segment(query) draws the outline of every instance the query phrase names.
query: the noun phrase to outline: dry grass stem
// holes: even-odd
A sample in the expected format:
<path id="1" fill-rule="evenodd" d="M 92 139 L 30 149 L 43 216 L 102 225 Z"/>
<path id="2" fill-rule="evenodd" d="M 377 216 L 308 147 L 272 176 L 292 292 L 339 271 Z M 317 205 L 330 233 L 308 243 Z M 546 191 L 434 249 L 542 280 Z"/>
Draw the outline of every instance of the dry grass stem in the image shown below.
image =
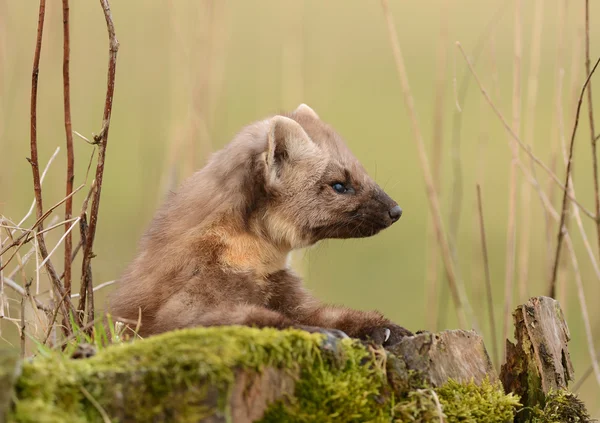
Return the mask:
<path id="1" fill-rule="evenodd" d="M 600 191 L 598 175 L 597 146 L 598 137 L 596 137 L 594 118 L 593 114 L 592 89 L 592 85 L 590 80 L 587 93 L 588 109 L 589 122 L 591 139 L 592 157 L 593 177 L 594 181 L 595 209 L 596 216 L 600 216 Z M 590 65 L 591 67 L 590 52 L 590 37 L 589 32 L 590 28 L 589 15 L 589 0 L 585 0 L 585 58 L 586 74 L 591 75 Z M 596 222 L 597 239 L 600 253 L 600 217 Z"/>
<path id="2" fill-rule="evenodd" d="M 31 228 L 27 230 L 22 230 L 22 235 L 15 239 L 8 245 L 3 248 L 0 252 L 0 256 L 2 255 L 11 248 L 16 247 L 14 252 L 2 266 L 2 268 L 6 267 L 21 247 L 26 243 L 30 241 L 34 238 L 36 243 L 43 238 L 44 229 L 36 231 L 35 228 L 39 228 L 42 223 L 51 213 L 68 199 L 84 187 L 81 185 L 71 193 L 69 197 L 64 198 L 46 211 L 43 215 L 39 217 Z M 47 256 L 47 251 L 44 258 L 44 260 Z"/>
<path id="3" fill-rule="evenodd" d="M 564 238 L 570 253 L 572 265 L 574 270 L 579 301 L 586 334 L 586 338 L 590 355 L 592 359 L 592 366 L 597 379 L 600 374 L 597 370 L 600 368 L 598 365 L 598 359 L 596 355 L 591 327 L 585 299 L 584 289 L 574 248 L 568 229 L 564 227 Z M 530 176 L 525 169 L 523 169 L 526 176 L 529 177 L 532 184 L 538 194 L 547 213 L 556 221 L 560 221 L 561 216 L 554 208 L 552 204 L 540 186 L 535 176 Z M 595 269 L 597 269 L 598 265 L 595 260 L 595 257 L 588 242 L 585 243 L 587 251 L 591 258 Z M 583 226 L 580 218 L 578 220 L 578 226 L 584 241 L 587 240 Z M 598 281 L 600 279 L 600 272 L 597 272 Z M 573 204 L 573 210 L 577 208 Z M 525 167 L 520 163 L 523 168 Z"/>
<path id="4" fill-rule="evenodd" d="M 556 279 L 560 255 L 564 234 L 564 230 L 567 208 L 567 199 L 572 199 L 568 194 L 568 189 L 571 178 L 572 159 L 573 155 L 576 134 L 578 126 L 581 107 L 585 91 L 600 61 L 599 57 L 591 71 L 588 75 L 585 82 L 582 87 L 577 106 L 573 128 L 570 141 L 569 150 L 565 180 L 565 187 L 567 188 L 564 192 L 562 203 L 561 219 L 560 219 L 557 239 L 557 243 L 554 261 L 552 277 L 550 283 L 549 295 L 553 298 L 556 294 Z"/>
<path id="5" fill-rule="evenodd" d="M 48 161 L 41 176 L 40 181 L 40 185 L 44 184 L 43 183 L 48 170 L 49 170 L 51 164 L 54 160 L 58 154 L 60 150 L 60 147 L 57 147 L 53 154 Z M 16 226 L 22 226 L 23 224 L 29 217 L 33 212 L 35 208 L 36 203 L 36 199 L 34 198 L 31 204 L 30 208 L 23 218 L 18 223 Z"/>
<path id="6" fill-rule="evenodd" d="M 390 11 L 388 0 L 382 0 L 382 5 L 395 62 L 402 89 L 404 101 L 409 113 L 413 133 L 418 149 L 420 163 L 426 186 L 427 196 L 435 223 L 435 230 L 440 247 L 451 292 L 461 327 L 466 328 L 469 321 L 475 324 L 474 317 L 464 291 L 464 286 L 458 278 L 447 237 L 444 229 L 439 202 L 437 196 L 421 131 L 418 123 L 414 104 L 397 35 Z"/>
<path id="7" fill-rule="evenodd" d="M 433 172 L 432 176 L 435 189 L 439 198 L 441 194 L 441 179 L 443 164 L 442 158 L 443 142 L 443 124 L 446 75 L 447 69 L 447 55 L 448 27 L 446 16 L 449 1 L 445 0 L 442 4 L 442 10 L 440 22 L 440 30 L 438 39 L 437 62 L 436 66 L 437 70 L 433 117 L 433 137 L 432 156 Z M 428 228 L 428 234 L 427 275 L 426 279 L 427 287 L 427 296 L 428 300 L 431 304 L 435 304 L 438 300 L 438 284 L 440 284 L 439 260 L 437 242 L 434 226 L 433 217 L 431 216 L 431 222 Z M 438 318 L 437 314 L 438 308 L 432 308 L 431 313 L 427 313 L 428 318 L 427 327 L 434 329 Z"/>
<path id="8" fill-rule="evenodd" d="M 98 285 L 93 288 L 93 292 L 99 291 L 100 290 L 104 288 L 112 285 L 116 283 L 118 281 L 116 280 L 111 280 Z M 80 297 L 80 293 L 76 293 L 71 295 L 71 298 L 76 298 Z"/>
<path id="9" fill-rule="evenodd" d="M 532 35 L 530 47 L 530 65 L 528 78 L 527 97 L 527 103 L 525 125 L 525 141 L 529 143 L 533 149 L 535 138 L 535 113 L 537 108 L 538 84 L 541 50 L 541 40 L 543 12 L 543 0 L 535 0 L 534 18 L 532 29 Z M 520 231 L 518 283 L 519 289 L 519 302 L 524 302 L 528 297 L 527 286 L 529 275 L 529 269 L 531 265 L 529 261 L 530 255 L 531 223 L 531 185 L 525 181 L 522 186 L 521 227 Z M 531 166 L 532 172 L 535 172 L 535 167 L 532 161 Z"/>
<path id="10" fill-rule="evenodd" d="M 565 231 L 565 243 L 570 254 L 575 276 L 575 280 L 577 287 L 577 292 L 581 310 L 587 342 L 588 349 L 597 383 L 600 387 L 600 367 L 594 345 L 592 330 L 590 322 L 589 315 L 585 299 L 584 287 L 575 252 L 570 236 Z"/>
<path id="11" fill-rule="evenodd" d="M 512 323 L 512 312 L 513 305 L 516 250 L 517 188 L 517 163 L 519 160 L 519 151 L 515 140 L 509 139 L 509 145 L 511 146 L 512 160 L 510 166 L 509 186 L 508 215 L 506 247 L 505 287 L 504 300 L 504 314 L 503 335 L 502 339 L 507 339 Z M 516 0 L 515 5 L 515 26 L 514 49 L 513 67 L 512 124 L 511 129 L 515 134 L 519 134 L 520 130 L 521 100 L 521 59 L 522 55 L 521 34 L 522 27 L 521 20 L 521 0 Z"/>
<path id="12" fill-rule="evenodd" d="M 538 157 L 533 154 L 532 150 L 529 146 L 522 142 L 518 135 L 514 132 L 502 114 L 491 99 L 488 93 L 485 89 L 459 41 L 455 43 L 461 52 L 468 65 L 470 70 L 474 77 L 480 89 L 486 100 L 505 128 L 511 136 L 530 158 L 548 174 L 560 189 L 566 192 L 566 188 L 551 169 L 542 161 Z M 596 216 L 567 193 L 567 197 L 577 205 L 583 213 L 593 220 L 596 220 Z"/>
<path id="13" fill-rule="evenodd" d="M 486 292 L 488 307 L 488 315 L 489 319 L 492 343 L 492 355 L 495 368 L 499 370 L 499 362 L 498 347 L 496 337 L 497 336 L 492 291 L 491 279 L 489 267 L 489 262 L 487 245 L 483 211 L 481 191 L 479 183 L 477 186 L 477 200 L 481 242 L 481 248 L 485 274 Z"/>

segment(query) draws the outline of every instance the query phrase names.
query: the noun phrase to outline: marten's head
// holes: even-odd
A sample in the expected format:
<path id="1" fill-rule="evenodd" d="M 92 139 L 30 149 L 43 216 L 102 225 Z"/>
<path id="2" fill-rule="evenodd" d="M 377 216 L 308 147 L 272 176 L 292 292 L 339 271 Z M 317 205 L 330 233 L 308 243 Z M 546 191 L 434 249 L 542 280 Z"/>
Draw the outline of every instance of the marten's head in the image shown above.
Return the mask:
<path id="1" fill-rule="evenodd" d="M 327 238 L 354 238 L 371 236 L 390 226 L 400 218 L 403 210 L 372 179 L 346 146 L 342 138 L 309 107 L 303 104 L 288 116 L 275 116 L 266 122 L 268 127 L 266 149 L 260 156 L 261 168 L 264 173 L 264 196 L 258 211 L 262 228 L 273 239 L 295 248 L 306 246 Z"/>

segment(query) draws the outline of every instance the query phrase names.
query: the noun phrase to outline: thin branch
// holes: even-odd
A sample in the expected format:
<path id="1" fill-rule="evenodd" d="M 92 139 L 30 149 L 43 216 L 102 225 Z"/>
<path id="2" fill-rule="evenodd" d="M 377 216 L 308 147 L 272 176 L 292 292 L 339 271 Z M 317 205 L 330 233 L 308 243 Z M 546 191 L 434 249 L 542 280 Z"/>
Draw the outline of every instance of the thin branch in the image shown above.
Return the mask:
<path id="1" fill-rule="evenodd" d="M 562 203 L 561 220 L 560 218 L 557 240 L 557 245 L 555 254 L 553 270 L 549 293 L 550 297 L 554 297 L 556 294 L 556 279 L 560 255 L 564 234 L 564 229 L 568 200 L 568 189 L 571 178 L 570 179 L 572 164 L 572 160 L 574 148 L 576 132 L 578 127 L 580 112 L 584 94 L 593 74 L 600 63 L 600 57 L 588 75 L 584 84 L 581 90 L 578 102 L 573 129 L 570 142 L 565 181 L 565 187 L 567 188 L 564 192 Z"/>
<path id="2" fill-rule="evenodd" d="M 460 42 L 456 42 L 457 47 L 458 47 L 467 63 L 484 97 L 505 128 L 511 136 L 533 161 L 538 165 L 553 179 L 557 186 L 565 192 L 567 191 L 565 187 L 552 170 L 536 156 L 533 153 L 530 146 L 526 145 L 512 129 L 502 114 L 498 109 L 491 99 L 488 93 L 485 89 L 467 56 Z M 567 193 L 568 198 L 576 204 L 585 215 L 594 220 L 596 220 L 596 216 L 582 205 L 574 198 L 573 198 Z"/>
<path id="3" fill-rule="evenodd" d="M 2 268 L 6 267 L 11 260 L 21 247 L 21 246 L 30 241 L 35 237 L 31 234 L 36 233 L 38 238 L 44 238 L 40 236 L 44 234 L 45 230 L 39 231 L 35 231 L 35 228 L 40 226 L 43 221 L 52 213 L 52 211 L 58 207 L 68 199 L 64 198 L 46 211 L 43 215 L 39 217 L 34 225 L 29 229 L 24 231 L 24 233 L 16 239 L 12 241 L 12 243 L 5 247 L 0 251 L 0 255 L 2 255 L 9 249 L 13 247 L 17 247 L 13 253 L 9 258 L 2 266 Z M 80 190 L 85 185 L 81 185 L 69 195 L 72 196 Z"/>
<path id="4" fill-rule="evenodd" d="M 51 334 L 60 308 L 61 308 L 62 304 L 64 301 L 67 294 L 65 291 L 65 296 L 62 297 L 60 301 L 55 308 L 53 315 L 48 326 L 48 329 L 46 334 L 42 343 L 45 346 Z"/>
<path id="5" fill-rule="evenodd" d="M 82 275 L 81 280 L 82 285 L 87 281 L 91 281 L 91 262 L 100 202 L 107 143 L 111 117 L 115 84 L 116 62 L 119 43 L 116 37 L 110 7 L 108 0 L 99 0 L 103 10 L 107 26 L 109 41 L 109 55 L 107 89 L 101 133 L 93 138 L 99 143 L 98 159 L 95 177 L 96 188 L 94 194 L 91 207 L 89 227 L 87 228 L 86 241 L 83 252 Z M 93 310 L 88 310 L 88 312 L 93 314 Z"/>
<path id="6" fill-rule="evenodd" d="M 480 185 L 477 183 L 477 199 L 481 240 L 481 244 L 484 266 L 485 274 L 486 290 L 488 306 L 488 313 L 490 324 L 492 343 L 492 349 L 495 369 L 499 369 L 499 361 L 497 341 L 496 324 L 494 314 L 494 308 L 493 301 L 491 280 L 489 266 L 489 262 L 485 228 L 484 220 Z"/>
<path id="7" fill-rule="evenodd" d="M 94 180 L 91 188 L 83 202 L 80 217 L 80 241 L 83 251 L 85 251 L 87 240 L 88 229 L 87 218 L 87 209 L 89 201 L 96 189 L 96 181 Z M 78 314 L 83 321 L 88 289 L 86 285 L 91 284 L 91 264 L 88 264 L 89 271 L 87 273 L 89 276 L 83 279 L 80 288 L 79 303 L 77 309 Z"/>
<path id="8" fill-rule="evenodd" d="M 73 139 L 71 117 L 70 94 L 70 78 L 69 74 L 70 58 L 70 40 L 69 17 L 69 0 L 62 0 L 63 20 L 63 86 L 64 108 L 64 118 L 66 138 L 67 162 L 66 196 L 67 196 L 73 191 L 74 173 L 74 162 Z M 67 296 L 71 296 L 71 264 L 72 236 L 69 229 L 69 225 L 65 223 L 65 232 L 66 236 L 65 241 L 64 266 L 64 283 L 65 291 Z M 69 197 L 65 204 L 65 221 L 71 220 L 72 215 L 72 198 Z"/>
<path id="9" fill-rule="evenodd" d="M 51 164 L 54 160 L 58 154 L 60 150 L 60 147 L 57 147 L 53 154 L 48 161 L 44 170 L 42 173 L 40 180 L 40 185 L 44 184 L 43 183 L 48 170 Z M 17 225 L 18 226 L 20 227 L 31 214 L 32 214 L 36 204 L 36 199 L 34 198 L 31 204 L 30 208 L 26 214 Z"/>
<path id="10" fill-rule="evenodd" d="M 451 292 L 461 327 L 466 327 L 469 320 L 475 324 L 474 317 L 464 291 L 463 283 L 458 278 L 447 237 L 445 231 L 439 203 L 421 131 L 417 120 L 414 102 L 410 89 L 403 58 L 396 31 L 389 8 L 389 0 L 382 0 L 382 6 L 397 71 L 401 84 L 404 101 L 409 113 L 413 133 L 418 149 L 420 163 L 425 182 L 427 195 L 430 205 L 431 212 L 435 223 L 435 230 L 440 247 Z"/>
<path id="11" fill-rule="evenodd" d="M 12 289 L 16 292 L 22 296 L 27 296 L 27 291 L 23 288 L 16 282 L 10 278 L 5 276 L 4 281 L 5 285 Z M 32 296 L 32 298 L 36 307 L 42 311 L 49 312 L 53 310 L 36 298 Z"/>
<path id="12" fill-rule="evenodd" d="M 38 86 L 39 68 L 45 12 L 45 0 L 40 0 L 37 35 L 32 74 L 31 106 L 30 110 L 31 118 L 30 132 L 31 140 L 30 144 L 31 152 L 31 157 L 29 160 L 32 170 L 35 196 L 36 200 L 36 213 L 38 220 L 43 216 L 43 210 L 42 195 L 39 170 L 37 144 L 37 102 Z M 64 288 L 50 259 L 46 261 L 46 269 L 53 283 L 54 288 L 60 296 L 64 295 Z M 43 235 L 38 235 L 37 239 L 42 257 L 46 259 L 48 254 Z M 68 316 L 68 313 L 73 311 L 73 307 L 68 297 L 63 306 L 64 316 Z M 65 318 L 65 325 L 67 334 L 71 332 L 70 322 Z M 43 224 L 40 220 L 37 227 L 37 232 L 43 231 Z"/>
<path id="13" fill-rule="evenodd" d="M 67 232 L 61 237 L 53 250 L 49 253 L 47 258 L 38 266 L 38 270 L 49 260 L 52 255 L 60 245 L 65 238 L 69 235 L 75 226 L 79 222 L 80 218 L 78 216 L 73 222 L 70 226 L 68 226 Z M 66 289 L 65 292 L 67 292 Z"/>
<path id="14" fill-rule="evenodd" d="M 99 291 L 100 290 L 108 286 L 110 286 L 116 283 L 118 281 L 116 280 L 111 280 L 98 285 L 93 288 L 93 292 Z M 71 295 L 71 298 L 76 298 L 80 297 L 80 294 L 76 293 Z"/>

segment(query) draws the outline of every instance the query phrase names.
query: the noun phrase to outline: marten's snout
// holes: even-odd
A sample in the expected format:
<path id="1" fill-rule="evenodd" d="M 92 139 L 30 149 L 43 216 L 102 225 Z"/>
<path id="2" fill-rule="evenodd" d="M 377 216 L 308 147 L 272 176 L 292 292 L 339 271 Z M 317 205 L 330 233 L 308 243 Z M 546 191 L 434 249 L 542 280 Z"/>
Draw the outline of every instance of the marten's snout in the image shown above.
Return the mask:
<path id="1" fill-rule="evenodd" d="M 390 219 L 391 219 L 393 224 L 394 223 L 401 217 L 402 213 L 402 209 L 397 205 L 396 205 L 390 209 L 388 211 Z"/>

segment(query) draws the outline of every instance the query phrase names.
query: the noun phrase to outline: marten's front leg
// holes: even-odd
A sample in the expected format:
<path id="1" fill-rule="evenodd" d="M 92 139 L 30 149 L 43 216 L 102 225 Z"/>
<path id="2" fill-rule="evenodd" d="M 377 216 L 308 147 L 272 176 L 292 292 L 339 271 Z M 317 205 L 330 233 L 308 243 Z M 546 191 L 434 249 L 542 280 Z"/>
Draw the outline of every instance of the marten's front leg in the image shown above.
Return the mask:
<path id="1" fill-rule="evenodd" d="M 378 344 L 387 345 L 392 345 L 400 341 L 404 336 L 413 336 L 410 331 L 394 323 L 377 311 L 360 311 L 343 307 L 323 304 L 316 299 L 302 287 L 301 280 L 291 272 L 283 271 L 271 276 L 274 289 L 269 305 L 270 308 L 299 323 L 305 325 L 339 329 L 351 337 L 365 340 L 369 339 Z"/>
<path id="2" fill-rule="evenodd" d="M 223 304 L 219 307 L 205 312 L 195 318 L 190 324 L 190 326 L 211 326 L 234 325 L 240 325 L 260 328 L 269 327 L 278 329 L 295 328 L 304 330 L 313 333 L 322 333 L 328 336 L 339 338 L 347 337 L 346 334 L 336 329 L 323 327 L 318 325 L 313 326 L 299 323 L 292 319 L 287 317 L 280 313 L 261 306 L 246 304 Z"/>

